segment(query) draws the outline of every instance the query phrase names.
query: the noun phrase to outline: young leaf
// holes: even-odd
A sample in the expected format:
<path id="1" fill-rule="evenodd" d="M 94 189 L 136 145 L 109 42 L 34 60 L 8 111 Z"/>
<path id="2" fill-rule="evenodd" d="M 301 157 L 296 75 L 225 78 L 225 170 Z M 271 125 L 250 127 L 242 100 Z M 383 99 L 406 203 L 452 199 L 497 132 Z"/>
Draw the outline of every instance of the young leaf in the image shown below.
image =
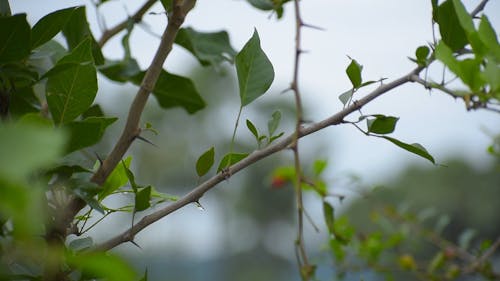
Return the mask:
<path id="1" fill-rule="evenodd" d="M 92 237 L 82 237 L 84 238 L 79 238 L 74 240 L 69 243 L 69 248 L 75 251 L 79 251 L 90 248 L 93 244 L 93 240 Z"/>
<path id="2" fill-rule="evenodd" d="M 38 21 L 34 26 L 32 30 L 32 37 L 31 46 L 33 49 L 45 43 L 54 37 L 58 33 L 61 31 L 68 21 L 76 7 L 72 7 L 70 8 L 62 9 L 51 13 L 45 16 Z"/>
<path id="3" fill-rule="evenodd" d="M 0 63 L 2 63 L 20 60 L 27 57 L 30 53 L 31 39 L 31 32 L 30 27 L 26 19 L 26 14 L 17 14 L 17 15 L 6 17 L 0 17 Z"/>
<path id="4" fill-rule="evenodd" d="M 399 119 L 399 118 L 391 116 L 377 115 L 372 115 L 376 117 L 377 118 L 372 119 L 367 119 L 367 127 L 369 132 L 379 134 L 388 134 L 393 132 L 395 128 L 396 124 Z"/>
<path id="5" fill-rule="evenodd" d="M 151 206 L 150 202 L 151 196 L 151 186 L 149 186 L 142 189 L 136 193 L 135 198 L 135 207 L 134 211 L 137 212 L 142 211 L 147 209 Z"/>
<path id="6" fill-rule="evenodd" d="M 319 176 L 325 169 L 327 167 L 328 163 L 326 160 L 319 159 L 315 161 L 314 160 L 313 167 L 313 171 L 315 176 Z"/>
<path id="7" fill-rule="evenodd" d="M 98 194 L 99 201 L 111 194 L 119 188 L 124 185 L 129 181 L 126 170 L 130 165 L 132 159 L 130 155 L 122 162 L 126 165 L 117 165 L 113 171 L 110 175 L 106 180 L 102 187 L 102 191 Z"/>
<path id="8" fill-rule="evenodd" d="M 349 65 L 346 69 L 346 73 L 348 76 L 352 84 L 355 89 L 360 87 L 362 83 L 362 79 L 361 75 L 362 69 L 363 67 L 356 60 L 352 59 L 351 58 L 351 62 Z"/>
<path id="9" fill-rule="evenodd" d="M 248 119 L 246 119 L 246 123 L 247 127 L 252 134 L 253 134 L 257 141 L 259 141 L 259 136 L 258 131 L 254 124 Z"/>
<path id="10" fill-rule="evenodd" d="M 268 127 L 269 137 L 272 137 L 274 133 L 279 125 L 281 118 L 281 112 L 278 110 L 272 114 L 272 118 L 268 121 Z"/>
<path id="11" fill-rule="evenodd" d="M 242 160 L 248 156 L 248 153 L 229 153 L 225 155 L 221 161 L 217 169 L 217 173 L 221 171 L 225 168 L 234 164 Z"/>
<path id="12" fill-rule="evenodd" d="M 343 93 L 338 97 L 341 102 L 342 102 L 344 106 L 349 103 L 350 99 L 351 100 L 354 93 L 354 88 Z"/>
<path id="13" fill-rule="evenodd" d="M 420 65 L 422 66 L 426 64 L 428 56 L 429 56 L 430 52 L 430 51 L 429 47 L 425 46 L 421 46 L 417 48 L 415 53 L 418 65 Z"/>
<path id="14" fill-rule="evenodd" d="M 207 173 L 213 165 L 214 163 L 214 148 L 212 145 L 212 147 L 203 153 L 198 159 L 196 163 L 196 170 L 199 177 L 201 177 Z"/>
<path id="15" fill-rule="evenodd" d="M 480 23 L 478 29 L 479 38 L 483 43 L 485 45 L 489 48 L 490 53 L 492 53 L 494 57 L 495 57 L 497 61 L 500 61 L 500 47 L 496 33 L 493 27 L 488 19 L 485 15 L 482 15 Z"/>
<path id="16" fill-rule="evenodd" d="M 330 234 L 334 234 L 335 232 L 335 224 L 334 209 L 328 202 L 324 201 L 323 202 L 323 210 L 325 222 L 328 229 L 328 231 Z"/>
<path id="17" fill-rule="evenodd" d="M 274 70 L 272 65 L 260 46 L 260 41 L 257 30 L 255 28 L 253 35 L 237 55 L 235 60 L 239 85 L 241 104 L 242 107 L 248 105 L 267 91 L 271 85 L 274 79 Z"/>
<path id="18" fill-rule="evenodd" d="M 230 44 L 228 33 L 224 31 L 208 33 L 195 31 L 194 29 L 188 27 L 180 29 L 175 39 L 175 43 L 183 47 L 193 54 L 203 66 L 211 65 L 215 66 L 225 61 L 233 61 L 236 52 Z"/>
<path id="19" fill-rule="evenodd" d="M 434 164 L 435 164 L 435 161 L 433 157 L 428 153 L 424 147 L 417 143 L 411 144 L 409 144 L 405 143 L 393 138 L 385 136 L 381 137 L 384 138 L 398 146 L 403 149 L 420 156 L 428 160 Z"/>
<path id="20" fill-rule="evenodd" d="M 67 153 L 75 151 L 80 149 L 86 147 L 96 144 L 102 137 L 107 127 L 113 123 L 118 119 L 116 118 L 90 117 L 82 121 L 74 121 L 67 124 L 66 128 L 68 128 L 70 133 L 70 138 L 67 149 Z"/>

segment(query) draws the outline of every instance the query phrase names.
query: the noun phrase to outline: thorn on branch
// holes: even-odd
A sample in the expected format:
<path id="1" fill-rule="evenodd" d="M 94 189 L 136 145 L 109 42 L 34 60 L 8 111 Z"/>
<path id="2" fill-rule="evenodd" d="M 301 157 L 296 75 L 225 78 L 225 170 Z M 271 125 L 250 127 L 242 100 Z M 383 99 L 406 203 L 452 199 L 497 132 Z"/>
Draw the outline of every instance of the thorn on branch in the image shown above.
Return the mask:
<path id="1" fill-rule="evenodd" d="M 140 245 L 137 244 L 134 240 L 130 240 L 130 244 L 131 243 L 137 247 L 138 248 L 142 250 L 142 247 L 141 249 Z"/>
<path id="2" fill-rule="evenodd" d="M 95 151 L 94 153 L 96 157 L 99 162 L 100 166 L 104 165 L 103 164 L 103 160 Z"/>
<path id="3" fill-rule="evenodd" d="M 302 22 L 301 25 L 303 27 L 304 27 L 317 30 L 322 31 L 326 31 L 326 29 L 318 26 L 307 24 Z"/>
<path id="4" fill-rule="evenodd" d="M 135 138 L 145 142 L 157 148 L 159 147 L 147 139 L 139 135 L 135 137 Z"/>

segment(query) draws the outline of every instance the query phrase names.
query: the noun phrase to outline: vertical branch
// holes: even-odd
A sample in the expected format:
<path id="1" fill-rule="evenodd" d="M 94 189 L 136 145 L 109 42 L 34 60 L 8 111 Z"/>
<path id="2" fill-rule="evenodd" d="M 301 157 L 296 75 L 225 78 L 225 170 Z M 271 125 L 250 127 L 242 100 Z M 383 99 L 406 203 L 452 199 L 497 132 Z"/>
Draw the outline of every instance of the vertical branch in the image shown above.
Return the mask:
<path id="1" fill-rule="evenodd" d="M 301 18 L 299 0 L 294 0 L 295 16 L 295 50 L 293 78 L 290 89 L 294 92 L 296 112 L 296 121 L 295 132 L 290 146 L 293 151 L 294 156 L 295 176 L 294 182 L 295 186 L 296 199 L 298 222 L 297 236 L 296 240 L 297 260 L 301 276 L 303 280 L 308 280 L 310 277 L 313 269 L 309 263 L 305 247 L 303 231 L 304 211 L 301 184 L 302 186 L 302 174 L 299 151 L 299 140 L 303 119 L 303 111 L 300 91 L 298 82 L 299 80 L 299 72 L 300 56 L 302 52 L 301 45 L 301 31 L 304 24 Z"/>

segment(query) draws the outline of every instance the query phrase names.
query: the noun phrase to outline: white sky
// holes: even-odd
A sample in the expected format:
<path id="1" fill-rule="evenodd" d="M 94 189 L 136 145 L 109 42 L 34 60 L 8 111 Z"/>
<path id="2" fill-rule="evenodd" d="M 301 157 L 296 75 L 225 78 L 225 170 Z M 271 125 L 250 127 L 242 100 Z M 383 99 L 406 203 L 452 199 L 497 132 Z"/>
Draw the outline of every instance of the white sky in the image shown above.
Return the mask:
<path id="1" fill-rule="evenodd" d="M 336 96 L 350 88 L 350 83 L 344 71 L 349 61 L 346 55 L 354 58 L 364 66 L 363 79 L 376 80 L 382 77 L 392 80 L 410 71 L 415 66 L 406 58 L 414 55 L 414 49 L 432 40 L 430 1 L 402 0 L 309 0 L 302 2 L 302 16 L 307 23 L 323 28 L 327 31 L 304 30 L 304 48 L 310 52 L 304 55 L 300 75 L 300 80 L 307 108 L 314 111 L 305 112 L 312 120 L 320 120 L 338 111 L 342 106 Z M 466 112 L 463 102 L 455 100 L 437 92 L 430 95 L 422 86 L 408 85 L 397 89 L 373 102 L 362 111 L 366 114 L 380 113 L 401 117 L 394 136 L 409 143 L 417 142 L 425 146 L 438 163 L 445 164 L 448 157 L 464 157 L 479 167 L 486 165 L 488 157 L 485 151 L 492 139 L 482 131 L 483 128 L 495 134 L 500 133 L 500 115 L 485 111 Z M 191 26 L 200 31 L 216 31 L 224 29 L 229 32 L 232 44 L 238 51 L 250 37 L 255 26 L 259 31 L 262 46 L 274 65 L 276 76 L 273 88 L 278 91 L 287 87 L 291 79 L 293 59 L 294 22 L 291 4 L 285 11 L 285 20 L 277 21 L 267 13 L 253 9 L 245 1 L 215 0 L 200 0 L 196 7 L 186 20 L 185 26 Z M 350 126 L 338 126 L 303 140 L 303 147 L 312 146 L 318 138 L 336 140 L 331 155 L 326 155 L 332 164 L 330 170 L 333 176 L 344 173 L 354 173 L 362 176 L 365 182 L 376 183 L 396 173 L 407 163 L 429 164 L 424 160 L 379 139 L 366 137 Z M 27 12 L 29 21 L 34 24 L 40 17 L 54 10 L 90 2 L 88 1 L 57 1 L 18 0 L 9 2 L 14 13 Z M 196 222 L 197 232 L 182 231 L 182 235 L 194 235 L 185 246 L 197 252 L 202 246 L 209 252 L 217 248 L 216 230 L 210 227 L 217 221 L 217 217 L 203 219 Z M 135 32 L 132 39 L 132 52 L 143 68 L 150 62 L 159 41 L 146 33 Z M 121 20 L 128 14 L 132 14 L 142 1 L 112 1 L 101 8 L 109 27 Z M 183 50 L 175 49 L 165 65 L 170 71 L 181 74 L 187 72 L 196 62 Z M 199 216 L 196 209 L 188 207 L 180 219 L 178 213 L 169 218 L 169 225 L 176 225 L 178 229 L 189 223 L 184 219 L 188 216 Z M 500 1 L 492 1 L 487 5 L 488 15 L 496 30 L 500 30 L 500 14 L 490 11 L 500 11 Z M 166 23 L 163 16 L 147 15 L 145 19 L 156 33 L 160 34 Z M 104 48 L 104 53 L 111 58 L 121 58 L 120 41 L 115 39 Z M 156 230 L 164 232 L 166 224 L 161 221 L 141 235 L 144 241 L 158 237 Z M 89 8 L 88 15 L 93 29 L 99 38 L 99 30 L 95 22 L 95 13 Z M 470 8 L 478 1 L 464 1 Z M 161 12 L 162 8 L 158 5 L 152 11 Z M 368 92 L 361 90 L 360 95 Z M 227 126 L 233 126 L 232 120 Z M 149 247 L 154 248 L 154 241 Z"/>

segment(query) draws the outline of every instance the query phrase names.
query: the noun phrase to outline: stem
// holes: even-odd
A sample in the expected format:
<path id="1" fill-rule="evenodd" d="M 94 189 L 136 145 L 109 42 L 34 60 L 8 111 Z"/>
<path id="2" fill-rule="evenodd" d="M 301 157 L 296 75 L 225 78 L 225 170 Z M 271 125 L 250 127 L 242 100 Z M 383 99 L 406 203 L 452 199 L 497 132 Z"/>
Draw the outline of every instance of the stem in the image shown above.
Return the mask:
<path id="1" fill-rule="evenodd" d="M 236 120 L 232 136 L 230 146 L 228 164 L 227 162 L 227 166 L 228 168 L 231 164 L 231 159 L 233 151 L 234 143 L 237 130 L 237 129 L 239 125 L 239 120 L 242 112 L 243 106 L 240 106 Z"/>

